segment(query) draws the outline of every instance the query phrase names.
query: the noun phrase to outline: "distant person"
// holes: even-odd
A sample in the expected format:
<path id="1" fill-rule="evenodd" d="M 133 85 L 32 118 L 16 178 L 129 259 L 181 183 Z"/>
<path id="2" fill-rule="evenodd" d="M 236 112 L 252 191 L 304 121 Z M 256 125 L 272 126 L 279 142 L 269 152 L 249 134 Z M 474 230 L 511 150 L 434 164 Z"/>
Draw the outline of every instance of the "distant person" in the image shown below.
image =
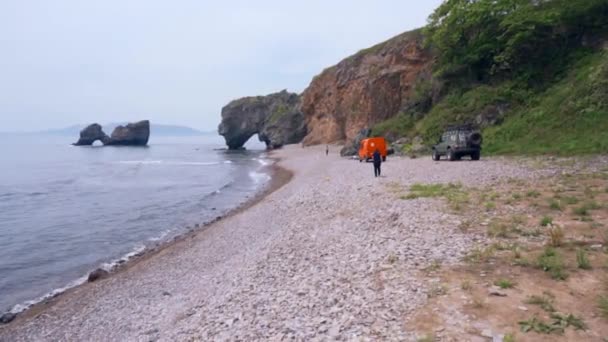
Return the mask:
<path id="1" fill-rule="evenodd" d="M 329 147 L 330 146 L 326 145 L 326 157 L 328 155 L 329 151 Z"/>
<path id="2" fill-rule="evenodd" d="M 379 177 L 381 174 L 381 169 L 382 157 L 378 149 L 377 148 L 373 154 L 373 159 L 374 171 L 375 177 Z"/>

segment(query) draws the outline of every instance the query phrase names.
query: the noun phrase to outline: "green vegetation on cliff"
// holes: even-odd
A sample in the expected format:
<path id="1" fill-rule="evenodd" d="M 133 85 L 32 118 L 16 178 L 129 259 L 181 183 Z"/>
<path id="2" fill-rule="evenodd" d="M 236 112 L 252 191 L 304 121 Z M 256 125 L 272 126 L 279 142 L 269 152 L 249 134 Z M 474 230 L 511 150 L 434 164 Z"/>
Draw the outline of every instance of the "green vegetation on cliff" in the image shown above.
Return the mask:
<path id="1" fill-rule="evenodd" d="M 565 154 L 608 152 L 608 51 L 605 43 L 608 33 L 608 0 L 548 0 L 544 1 L 522 0 L 447 0 L 429 17 L 429 24 L 423 32 L 436 57 L 434 83 L 441 85 L 440 93 L 433 87 L 426 87 L 427 97 L 435 100 L 423 111 L 406 109 L 388 121 L 377 125 L 373 129 L 375 134 L 395 133 L 401 136 L 421 136 L 427 145 L 433 144 L 446 125 L 461 123 L 473 123 L 482 126 L 485 136 L 484 151 L 492 153 L 542 153 Z"/>

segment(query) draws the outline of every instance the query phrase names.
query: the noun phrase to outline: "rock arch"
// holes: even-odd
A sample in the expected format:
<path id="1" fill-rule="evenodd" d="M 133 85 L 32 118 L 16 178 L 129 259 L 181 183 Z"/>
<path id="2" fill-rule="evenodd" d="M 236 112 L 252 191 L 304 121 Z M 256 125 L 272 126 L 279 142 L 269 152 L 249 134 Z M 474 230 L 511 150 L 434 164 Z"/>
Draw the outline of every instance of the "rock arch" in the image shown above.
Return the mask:
<path id="1" fill-rule="evenodd" d="M 266 96 L 248 97 L 239 99 L 231 102 L 222 109 L 222 121 L 218 128 L 219 134 L 223 136 L 229 149 L 241 149 L 246 142 L 257 133 L 260 140 L 265 143 L 268 148 L 278 148 L 286 144 L 299 143 L 307 133 L 303 114 L 300 109 L 300 97 L 296 94 L 284 91 Z"/>

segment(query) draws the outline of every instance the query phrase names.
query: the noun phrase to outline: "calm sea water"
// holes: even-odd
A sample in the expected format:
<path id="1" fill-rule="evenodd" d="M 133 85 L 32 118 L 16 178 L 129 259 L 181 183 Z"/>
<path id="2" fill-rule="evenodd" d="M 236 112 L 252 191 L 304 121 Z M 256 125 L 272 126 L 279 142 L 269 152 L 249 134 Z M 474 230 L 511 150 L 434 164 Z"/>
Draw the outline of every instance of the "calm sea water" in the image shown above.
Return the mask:
<path id="1" fill-rule="evenodd" d="M 73 139 L 68 137 L 14 137 L 0 137 L 0 313 L 9 310 L 17 311 L 55 290 L 78 284 L 88 272 L 102 265 L 106 266 L 147 246 L 169 239 L 186 231 L 188 226 L 208 221 L 241 204 L 258 191 L 270 180 L 265 155 L 262 150 L 236 153 L 214 150 L 223 147 L 223 141 L 217 137 L 161 138 L 151 140 L 149 147 L 74 147 L 69 145 Z M 262 145 L 252 146 L 261 149 Z"/>

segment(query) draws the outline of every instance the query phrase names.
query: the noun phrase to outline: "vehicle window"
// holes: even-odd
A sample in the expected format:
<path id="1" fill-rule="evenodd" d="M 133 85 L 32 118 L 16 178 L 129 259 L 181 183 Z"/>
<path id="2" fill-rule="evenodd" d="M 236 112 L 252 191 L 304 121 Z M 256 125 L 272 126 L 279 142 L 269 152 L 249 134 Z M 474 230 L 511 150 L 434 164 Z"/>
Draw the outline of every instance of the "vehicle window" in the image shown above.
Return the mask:
<path id="1" fill-rule="evenodd" d="M 455 134 L 451 134 L 450 137 L 450 142 L 455 143 L 456 141 L 457 136 Z"/>

